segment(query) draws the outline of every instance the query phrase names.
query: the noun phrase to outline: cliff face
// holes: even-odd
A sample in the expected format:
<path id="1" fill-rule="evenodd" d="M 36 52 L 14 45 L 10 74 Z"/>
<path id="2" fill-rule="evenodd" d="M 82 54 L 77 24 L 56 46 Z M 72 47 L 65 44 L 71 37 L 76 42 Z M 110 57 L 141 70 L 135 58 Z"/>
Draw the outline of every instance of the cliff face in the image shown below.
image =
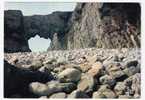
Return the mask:
<path id="1" fill-rule="evenodd" d="M 50 49 L 54 50 L 61 49 L 66 49 L 66 42 L 64 45 L 64 38 L 67 28 L 67 24 L 69 20 L 69 19 L 71 16 L 72 12 L 53 12 L 52 14 L 46 15 L 40 15 L 28 16 L 24 16 L 24 25 L 26 33 L 25 36 L 27 40 L 30 39 L 30 38 L 35 36 L 36 34 L 39 35 L 39 36 L 47 39 L 48 38 L 50 38 L 52 42 L 54 41 L 58 41 L 56 45 L 55 43 L 51 43 L 51 45 Z M 57 38 L 59 39 L 55 40 L 55 38 L 53 38 L 55 33 L 57 33 Z M 59 47 L 58 45 L 59 42 Z"/>
<path id="2" fill-rule="evenodd" d="M 124 48 L 140 47 L 140 5 L 137 3 L 78 3 L 73 13 L 71 12 L 53 12 L 52 14 L 46 15 L 23 16 L 21 12 L 19 11 L 5 11 L 5 52 L 30 51 L 28 45 L 27 40 L 36 35 L 38 35 L 45 38 L 50 38 L 52 42 L 51 46 L 48 50 L 68 49 L 83 48 L 95 47 L 98 48 Z M 54 34 L 57 33 L 57 35 Z"/>
<path id="3" fill-rule="evenodd" d="M 46 15 L 41 15 L 27 16 L 23 16 L 21 11 L 15 10 L 7 10 L 9 11 L 5 11 L 5 38 L 4 36 L 5 44 L 5 52 L 21 52 L 30 51 L 28 44 L 28 40 L 32 37 L 36 36 L 34 35 L 38 35 L 41 37 L 46 38 L 50 38 L 52 42 L 53 41 L 58 41 L 59 45 L 59 48 L 58 47 L 55 43 L 50 43 L 52 44 L 54 44 L 50 46 L 54 48 L 52 49 L 62 49 L 66 49 L 66 42 L 65 44 L 63 43 L 64 39 L 65 32 L 67 29 L 67 24 L 70 17 L 72 13 L 73 12 L 53 12 L 52 14 Z M 58 40 L 53 40 L 56 38 L 53 38 L 54 33 L 57 33 L 57 36 Z"/>
<path id="4" fill-rule="evenodd" d="M 55 33 L 54 32 L 52 40 L 50 44 L 50 48 L 49 46 L 48 51 L 51 50 L 57 50 L 61 49 L 61 47 L 60 43 L 58 39 L 58 35 L 59 34 Z"/>
<path id="5" fill-rule="evenodd" d="M 19 52 L 17 51 L 21 52 L 30 51 L 28 44 L 28 42 L 25 38 L 24 35 L 25 33 L 23 25 L 23 16 L 21 12 L 22 11 L 10 10 L 9 11 L 5 11 L 4 14 L 4 52 Z"/>
<path id="6" fill-rule="evenodd" d="M 68 39 L 68 49 L 79 48 L 93 47 L 102 48 L 117 48 L 128 47 L 126 48 L 133 47 L 140 47 L 140 5 L 136 3 L 124 3 L 120 4 L 116 3 L 82 3 L 78 4 L 75 10 L 72 15 L 71 22 L 71 27 L 67 35 Z"/>

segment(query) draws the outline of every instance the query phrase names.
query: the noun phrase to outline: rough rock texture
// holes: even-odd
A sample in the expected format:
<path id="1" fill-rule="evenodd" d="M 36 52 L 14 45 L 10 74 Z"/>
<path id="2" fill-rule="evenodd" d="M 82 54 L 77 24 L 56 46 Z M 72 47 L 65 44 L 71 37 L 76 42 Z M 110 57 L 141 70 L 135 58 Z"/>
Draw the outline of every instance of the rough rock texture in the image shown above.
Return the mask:
<path id="1" fill-rule="evenodd" d="M 59 74 L 58 77 L 61 82 L 78 82 L 81 78 L 81 72 L 78 70 L 74 68 L 68 68 L 66 69 Z"/>
<path id="2" fill-rule="evenodd" d="M 21 97 L 22 98 L 26 97 L 49 98 L 53 97 L 53 98 L 57 97 L 64 98 L 62 97 L 71 98 L 140 98 L 141 92 L 141 71 L 140 73 L 141 58 L 140 49 L 135 48 L 111 49 L 104 49 L 88 48 L 83 49 L 70 50 L 58 51 L 50 51 L 42 53 L 25 52 L 21 53 L 22 52 L 16 53 L 5 53 L 4 58 L 6 60 L 4 63 L 4 89 L 5 97 L 10 98 L 17 98 Z M 91 66 L 89 70 L 82 70 L 85 69 L 87 68 L 82 66 L 83 64 L 87 66 Z M 91 69 L 95 70 L 96 75 L 89 73 Z M 129 73 L 124 72 L 130 67 Z M 63 94 L 58 95 L 62 92 Z M 101 70 L 99 71 L 95 69 Z"/>
<path id="3" fill-rule="evenodd" d="M 24 27 L 26 32 L 25 37 L 27 40 L 36 35 L 40 35 L 38 36 L 48 39 L 46 38 L 50 38 L 52 42 L 53 42 L 55 43 L 51 43 L 53 44 L 51 49 L 55 50 L 60 49 L 66 49 L 66 44 L 65 42 L 67 41 L 64 41 L 64 37 L 67 30 L 67 26 L 69 19 L 71 16 L 72 12 L 62 12 L 56 11 L 58 12 L 53 12 L 52 14 L 44 15 L 38 15 L 28 16 L 24 16 Z M 57 32 L 57 40 L 56 40 L 55 35 Z M 55 41 L 59 41 L 58 42 L 56 42 Z M 59 46 L 58 43 L 59 42 Z"/>
<path id="4" fill-rule="evenodd" d="M 60 50 L 62 47 L 58 38 L 58 34 L 56 33 L 54 33 L 53 36 L 52 40 L 50 44 L 50 48 L 49 46 L 47 51 L 52 50 Z"/>
<path id="5" fill-rule="evenodd" d="M 72 12 L 53 12 L 52 14 L 46 15 L 41 15 L 27 16 L 23 16 L 21 11 L 17 10 L 9 10 L 4 12 L 5 17 L 4 15 L 5 20 L 4 25 L 4 30 L 5 38 L 4 36 L 5 48 L 5 52 L 18 52 L 30 51 L 28 44 L 28 40 L 36 35 L 40 35 L 38 36 L 48 39 L 46 38 L 50 38 L 53 43 L 51 45 L 52 48 L 50 48 L 54 50 L 61 49 L 66 49 L 66 44 L 64 38 L 67 29 L 67 25 Z M 57 41 L 56 38 L 55 33 L 57 33 Z M 56 41 L 58 42 L 55 42 Z"/>
<path id="6" fill-rule="evenodd" d="M 58 98 L 58 99 L 62 98 L 66 98 L 66 93 L 62 92 L 58 92 L 60 93 L 56 93 L 50 96 L 49 98 Z"/>
<path id="7" fill-rule="evenodd" d="M 28 47 L 27 40 L 36 35 L 39 35 L 40 37 L 49 38 L 52 40 L 51 46 L 48 50 L 68 49 L 83 48 L 95 47 L 100 48 L 121 48 L 128 47 L 126 48 L 135 47 L 140 47 L 140 22 L 141 24 L 140 17 L 141 13 L 140 8 L 140 4 L 138 3 L 78 3 L 74 11 L 72 12 L 54 12 L 51 14 L 47 15 L 43 15 L 25 16 L 23 17 L 20 11 L 5 11 L 5 51 L 10 51 L 12 48 L 13 52 L 15 51 L 28 51 Z"/>
<path id="8" fill-rule="evenodd" d="M 45 15 L 23 16 L 21 11 L 5 11 L 5 25 L 4 29 L 5 33 L 5 37 L 4 72 L 4 97 L 9 98 L 78 98 L 140 98 L 141 92 L 141 72 L 140 35 L 140 5 L 137 3 L 118 3 L 78 3 L 73 13 L 71 12 L 55 12 L 49 15 Z M 30 38 L 35 36 L 37 34 L 41 37 L 47 38 L 49 37 L 52 41 L 51 45 L 47 52 L 40 53 L 28 52 L 23 51 L 30 51 L 28 45 L 27 40 Z M 74 49 L 72 50 L 64 50 L 62 51 L 58 49 Z M 11 52 L 19 52 L 17 53 L 9 53 Z M 94 47 L 96 48 L 89 48 Z M 84 49 L 77 49 L 82 48 Z M 55 51 L 48 51 L 53 50 Z"/>
<path id="9" fill-rule="evenodd" d="M 25 38 L 24 36 L 25 34 L 24 26 L 23 21 L 23 16 L 21 11 L 15 10 L 7 10 L 9 11 L 5 11 L 4 14 L 4 52 L 19 52 L 17 51 L 21 52 L 19 51 L 23 52 L 30 51 L 28 44 L 28 42 Z"/>
<path id="10" fill-rule="evenodd" d="M 70 29 L 67 35 L 68 41 L 67 47 L 68 49 L 81 48 L 93 47 L 102 48 L 114 48 L 133 47 L 140 47 L 140 5 L 137 3 L 79 3 L 74 11 L 72 15 L 70 26 L 69 25 Z"/>

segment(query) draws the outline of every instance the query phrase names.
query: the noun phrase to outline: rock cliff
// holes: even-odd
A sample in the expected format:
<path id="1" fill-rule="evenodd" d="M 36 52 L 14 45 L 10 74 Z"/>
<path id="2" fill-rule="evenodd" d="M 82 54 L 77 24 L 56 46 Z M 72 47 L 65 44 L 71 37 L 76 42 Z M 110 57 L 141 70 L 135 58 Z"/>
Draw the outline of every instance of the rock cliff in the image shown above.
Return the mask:
<path id="1" fill-rule="evenodd" d="M 28 42 L 25 38 L 24 35 L 25 33 L 23 21 L 23 16 L 21 12 L 22 11 L 14 10 L 7 10 L 9 11 L 5 11 L 4 14 L 4 52 L 19 52 L 17 51 L 21 52 L 30 51 L 28 44 Z"/>
<path id="2" fill-rule="evenodd" d="M 55 46 L 57 46 L 53 43 L 51 43 L 55 45 L 52 47 L 55 49 L 66 49 L 66 45 L 62 42 L 64 42 L 64 38 L 65 32 L 67 29 L 67 23 L 70 17 L 72 12 L 53 12 L 52 14 L 46 15 L 41 15 L 27 16 L 23 16 L 21 11 L 15 10 L 7 10 L 9 11 L 5 11 L 5 39 L 4 37 L 5 43 L 5 52 L 16 52 L 20 51 L 21 52 L 30 51 L 29 48 L 28 43 L 28 39 L 35 36 L 35 35 L 39 35 L 41 37 L 46 38 L 50 38 L 52 42 L 57 40 L 53 40 L 53 35 L 54 33 L 58 33 L 58 41 L 60 44 L 60 48 L 54 47 Z"/>
<path id="3" fill-rule="evenodd" d="M 117 48 L 128 47 L 126 48 L 133 47 L 140 47 L 140 5 L 137 3 L 79 3 L 76 8 L 72 15 L 70 27 L 70 29 L 67 35 L 68 41 L 68 49 L 79 48 L 93 47 L 102 48 Z"/>
<path id="4" fill-rule="evenodd" d="M 30 38 L 35 36 L 36 34 L 40 36 L 41 37 L 48 38 L 52 39 L 53 38 L 53 34 L 56 33 L 58 33 L 59 36 L 62 37 L 64 36 L 66 27 L 67 27 L 67 23 L 72 13 L 73 12 L 62 12 L 56 11 L 58 12 L 53 12 L 52 14 L 44 15 L 38 15 L 28 16 L 24 16 L 24 26 L 26 33 L 25 37 L 27 38 L 25 39 L 30 39 Z"/>
<path id="5" fill-rule="evenodd" d="M 98 48 L 130 48 L 139 47 L 140 49 L 140 36 L 141 38 L 140 31 L 140 25 L 141 23 L 140 18 L 141 14 L 140 9 L 140 4 L 138 3 L 78 3 L 74 11 L 72 12 L 53 12 L 52 14 L 46 15 L 23 16 L 21 12 L 19 11 L 5 11 L 5 52 L 30 51 L 28 45 L 27 40 L 36 35 L 38 35 L 45 38 L 50 38 L 52 42 L 51 45 L 48 50 L 68 49 L 83 48 L 95 47 Z M 57 33 L 57 36 L 54 34 Z"/>

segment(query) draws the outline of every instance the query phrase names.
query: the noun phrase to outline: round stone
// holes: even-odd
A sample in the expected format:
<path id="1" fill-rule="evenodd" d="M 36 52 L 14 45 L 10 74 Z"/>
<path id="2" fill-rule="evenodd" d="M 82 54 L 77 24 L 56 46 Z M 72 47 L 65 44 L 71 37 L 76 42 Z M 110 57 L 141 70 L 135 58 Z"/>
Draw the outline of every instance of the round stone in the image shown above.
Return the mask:
<path id="1" fill-rule="evenodd" d="M 77 70 L 79 69 L 72 68 L 68 68 L 66 69 L 59 74 L 58 77 L 61 82 L 78 82 L 81 78 L 81 71 Z"/>
<path id="2" fill-rule="evenodd" d="M 62 92 L 58 92 L 60 93 L 55 93 L 50 96 L 49 98 L 66 98 L 66 93 Z"/>

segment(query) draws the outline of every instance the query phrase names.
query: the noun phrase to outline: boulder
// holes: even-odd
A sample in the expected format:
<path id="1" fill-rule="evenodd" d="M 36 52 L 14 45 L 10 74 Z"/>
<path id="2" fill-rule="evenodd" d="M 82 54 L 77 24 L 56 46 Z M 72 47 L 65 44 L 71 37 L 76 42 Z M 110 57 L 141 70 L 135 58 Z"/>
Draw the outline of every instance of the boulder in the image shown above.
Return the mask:
<path id="1" fill-rule="evenodd" d="M 121 95 L 125 94 L 126 86 L 124 82 L 118 82 L 114 88 L 114 92 L 115 91 L 117 95 Z"/>
<path id="2" fill-rule="evenodd" d="M 67 94 L 66 96 L 66 93 L 62 92 L 60 92 L 52 94 L 49 98 L 56 98 L 61 99 L 62 98 L 66 98 Z"/>
<path id="3" fill-rule="evenodd" d="M 81 91 L 85 91 L 83 92 L 88 93 L 92 91 L 93 91 L 93 90 L 95 83 L 94 79 L 91 75 L 87 74 L 83 74 L 85 75 L 82 75 L 81 79 L 77 86 L 77 89 Z"/>
<path id="4" fill-rule="evenodd" d="M 88 55 L 87 60 L 90 64 L 94 64 L 97 60 L 97 55 L 93 55 L 95 56 L 89 56 Z"/>
<path id="5" fill-rule="evenodd" d="M 106 98 L 106 96 L 100 92 L 94 92 L 92 97 L 93 99 L 100 98 Z"/>
<path id="6" fill-rule="evenodd" d="M 129 68 L 126 68 L 122 71 L 129 77 L 137 73 L 139 73 L 140 70 L 138 70 L 140 69 L 134 66 L 130 66 Z"/>
<path id="7" fill-rule="evenodd" d="M 34 59 L 32 62 L 31 67 L 29 67 L 33 70 L 37 70 L 41 67 L 43 66 L 42 61 L 39 59 Z"/>
<path id="8" fill-rule="evenodd" d="M 90 97 L 86 94 L 85 93 L 85 92 L 78 90 L 73 91 L 71 94 L 69 94 L 67 98 L 88 98 Z"/>
<path id="9" fill-rule="evenodd" d="M 106 83 L 105 85 L 100 85 L 99 89 L 97 90 L 101 92 L 106 90 L 110 88 L 109 87 Z"/>
<path id="10" fill-rule="evenodd" d="M 103 77 L 102 75 L 99 79 L 100 83 L 103 84 L 107 84 L 111 87 L 109 88 L 113 88 L 116 83 L 116 80 L 112 78 L 112 77 L 108 75 L 104 75 Z"/>
<path id="11" fill-rule="evenodd" d="M 44 62 L 43 61 L 43 65 L 50 64 L 52 64 L 58 61 L 54 58 L 46 58 Z"/>
<path id="12" fill-rule="evenodd" d="M 116 98 L 117 97 L 115 93 L 110 89 L 109 90 L 108 85 L 102 85 L 99 89 L 99 90 L 93 93 L 93 98 Z"/>
<path id="13" fill-rule="evenodd" d="M 80 70 L 73 68 L 68 68 L 66 69 L 59 74 L 58 75 L 59 80 L 62 82 L 78 82 L 81 78 L 81 74 Z"/>
<path id="14" fill-rule="evenodd" d="M 126 95 L 119 95 L 119 97 L 117 98 L 122 99 L 131 99 L 133 97 Z"/>
<path id="15" fill-rule="evenodd" d="M 126 66 L 128 67 L 135 66 L 136 67 L 138 63 L 138 60 L 128 60 L 130 61 L 126 61 Z"/>
<path id="16" fill-rule="evenodd" d="M 121 69 L 122 66 L 118 63 L 113 63 L 109 64 L 106 68 L 107 73 L 108 72 L 110 76 L 119 81 L 121 81 L 125 79 L 126 77 L 127 79 L 127 76 Z"/>
<path id="17" fill-rule="evenodd" d="M 45 84 L 43 84 L 39 82 L 34 82 L 30 84 L 29 87 L 30 91 L 35 94 L 39 96 L 46 96 L 51 93 L 49 92 L 51 91 L 47 85 Z"/>
<path id="18" fill-rule="evenodd" d="M 89 62 L 86 62 L 79 65 L 79 66 L 82 72 L 87 72 L 90 68 L 91 70 L 91 65 L 89 64 L 87 63 Z"/>
<path id="19" fill-rule="evenodd" d="M 47 85 L 51 90 L 52 88 L 52 92 L 54 90 L 55 91 L 62 92 L 69 93 L 76 89 L 76 85 L 75 84 L 70 82 L 68 83 L 61 83 L 58 81 L 51 81 L 47 83 Z"/>
<path id="20" fill-rule="evenodd" d="M 141 93 L 141 74 L 140 73 L 136 73 L 136 74 L 132 76 L 132 84 L 131 89 L 135 92 L 134 96 L 135 98 L 139 98 Z"/>
<path id="21" fill-rule="evenodd" d="M 115 93 L 110 89 L 108 89 L 104 91 L 103 90 L 102 94 L 105 95 L 106 98 L 116 98 L 117 97 Z"/>
<path id="22" fill-rule="evenodd" d="M 101 62 L 97 62 L 93 64 L 92 65 L 91 69 L 87 72 L 88 74 L 94 77 L 95 76 L 96 76 L 100 75 L 103 68 L 103 66 Z"/>
<path id="23" fill-rule="evenodd" d="M 39 71 L 47 72 L 48 73 L 52 71 L 53 71 L 53 70 L 55 67 L 55 65 L 51 64 L 46 64 L 42 66 L 39 68 Z"/>
<path id="24" fill-rule="evenodd" d="M 42 96 L 38 99 L 47 99 L 47 96 Z"/>
<path id="25" fill-rule="evenodd" d="M 133 94 L 134 96 L 134 98 L 139 98 L 141 93 L 140 94 L 141 90 L 141 85 L 140 87 L 141 83 L 141 80 L 140 73 L 138 73 L 134 74 L 133 76 L 131 76 L 124 81 L 124 84 L 131 89 L 128 90 L 130 90 L 134 93 L 130 93 L 130 92 L 131 91 L 126 91 L 129 92 L 128 94 L 132 96 Z"/>
<path id="26" fill-rule="evenodd" d="M 43 84 L 39 82 L 32 82 L 29 86 L 30 91 L 36 95 L 41 96 L 49 96 L 55 93 L 60 92 L 64 92 L 69 93 L 76 89 L 76 85 L 72 83 L 60 83 L 57 81 L 51 81 L 46 84 Z"/>

